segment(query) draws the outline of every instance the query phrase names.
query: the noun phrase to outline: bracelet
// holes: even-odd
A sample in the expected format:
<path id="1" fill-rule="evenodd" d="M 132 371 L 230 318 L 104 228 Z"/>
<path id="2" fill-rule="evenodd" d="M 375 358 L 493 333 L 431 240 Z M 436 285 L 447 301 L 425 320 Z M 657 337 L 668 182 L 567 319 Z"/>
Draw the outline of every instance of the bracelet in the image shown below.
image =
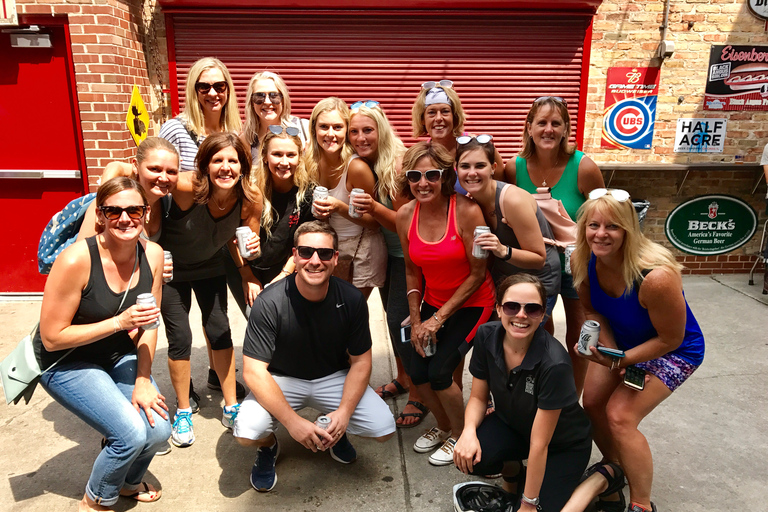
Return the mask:
<path id="1" fill-rule="evenodd" d="M 114 316 L 113 319 L 113 325 L 114 329 L 113 334 L 123 330 L 123 329 L 119 321 L 117 316 Z"/>
<path id="2" fill-rule="evenodd" d="M 540 502 L 540 498 L 538 497 L 533 498 L 529 498 L 525 496 L 524 492 L 521 492 L 521 501 L 530 505 L 538 508 Z"/>
<path id="3" fill-rule="evenodd" d="M 407 292 L 407 296 L 408 296 L 412 293 L 419 293 L 421 296 L 421 291 L 418 289 L 412 289 Z"/>
<path id="4" fill-rule="evenodd" d="M 293 272 L 290 272 L 284 269 L 282 269 L 280 273 L 283 274 L 287 275 L 286 276 L 291 274 Z"/>
<path id="5" fill-rule="evenodd" d="M 620 369 L 619 363 L 620 363 L 618 358 L 613 357 L 612 360 L 611 364 L 610 371 L 614 371 L 616 369 Z"/>
<path id="6" fill-rule="evenodd" d="M 437 312 L 434 312 L 432 316 L 438 323 L 442 328 L 443 324 L 440 320 L 437 315 Z"/>

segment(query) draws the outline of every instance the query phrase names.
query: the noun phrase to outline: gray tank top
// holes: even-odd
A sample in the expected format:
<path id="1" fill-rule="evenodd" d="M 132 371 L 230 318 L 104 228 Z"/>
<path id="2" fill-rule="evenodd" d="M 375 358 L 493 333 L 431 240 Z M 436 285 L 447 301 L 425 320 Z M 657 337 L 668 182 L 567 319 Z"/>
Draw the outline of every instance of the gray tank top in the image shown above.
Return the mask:
<path id="1" fill-rule="evenodd" d="M 495 258 L 492 270 L 492 275 L 496 286 L 507 276 L 521 272 L 526 272 L 538 277 L 544 286 L 548 296 L 558 295 L 560 288 L 560 262 L 557 249 L 553 246 L 545 244 L 546 250 L 546 259 L 544 267 L 540 270 L 522 269 L 499 258 Z M 502 222 L 502 215 L 500 205 L 500 198 L 503 187 L 507 184 L 498 181 L 495 198 L 495 211 L 497 226 L 494 232 L 501 242 L 515 249 L 521 248 L 512 228 Z M 551 228 L 537 204 L 536 217 L 543 236 L 547 238 L 554 238 Z"/>

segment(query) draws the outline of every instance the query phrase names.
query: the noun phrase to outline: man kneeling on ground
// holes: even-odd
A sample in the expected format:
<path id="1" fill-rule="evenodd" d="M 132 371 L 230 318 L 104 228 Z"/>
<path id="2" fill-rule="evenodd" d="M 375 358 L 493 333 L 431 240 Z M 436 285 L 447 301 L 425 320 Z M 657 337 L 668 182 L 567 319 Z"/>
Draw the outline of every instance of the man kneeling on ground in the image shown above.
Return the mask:
<path id="1" fill-rule="evenodd" d="M 362 294 L 354 286 L 332 275 L 338 261 L 338 239 L 335 231 L 327 224 L 315 221 L 301 225 L 295 232 L 293 254 L 297 272 L 265 289 L 257 298 L 252 309 L 244 341 L 244 378 L 251 391 L 242 404 L 232 433 L 242 445 L 260 447 L 250 477 L 251 485 L 259 492 L 269 492 L 276 484 L 275 462 L 281 448 L 274 433 L 278 422 L 282 424 L 296 441 L 313 452 L 329 449 L 333 460 L 347 464 L 356 460 L 356 452 L 347 437 L 347 432 L 383 442 L 392 437 L 395 431 L 394 419 L 387 405 L 368 385 L 372 365 L 371 342 L 367 304 Z M 306 407 L 311 407 L 330 417 L 330 424 L 325 431 L 295 412 Z"/>

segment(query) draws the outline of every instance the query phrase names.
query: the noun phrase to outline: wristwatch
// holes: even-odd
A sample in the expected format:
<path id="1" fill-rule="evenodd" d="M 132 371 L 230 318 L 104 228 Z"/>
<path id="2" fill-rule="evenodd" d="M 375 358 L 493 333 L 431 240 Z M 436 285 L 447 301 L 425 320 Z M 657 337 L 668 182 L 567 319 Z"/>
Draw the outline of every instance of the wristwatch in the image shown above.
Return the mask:
<path id="1" fill-rule="evenodd" d="M 532 498 L 533 499 L 526 497 L 524 493 L 521 493 L 521 501 L 526 503 L 535 507 L 538 507 L 540 502 L 540 497 Z"/>
<path id="2" fill-rule="evenodd" d="M 505 257 L 502 259 L 505 261 L 509 261 L 511 257 L 512 253 L 512 249 L 511 246 L 508 245 L 507 247 L 507 251 Z"/>

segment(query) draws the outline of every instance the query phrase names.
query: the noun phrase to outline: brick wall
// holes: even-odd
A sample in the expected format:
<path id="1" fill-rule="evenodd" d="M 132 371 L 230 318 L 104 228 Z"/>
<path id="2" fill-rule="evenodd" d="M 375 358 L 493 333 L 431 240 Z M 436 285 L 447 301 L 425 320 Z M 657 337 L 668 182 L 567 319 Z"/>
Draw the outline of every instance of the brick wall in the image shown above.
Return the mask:
<path id="1" fill-rule="evenodd" d="M 750 243 L 730 254 L 716 257 L 695 257 L 674 251 L 692 273 L 743 272 L 750 270 L 755 258 L 764 220 L 766 186 L 764 181 L 752 192 L 762 173 L 756 164 L 768 139 L 768 112 L 720 112 L 703 110 L 703 102 L 711 45 L 716 44 L 768 45 L 765 22 L 750 14 L 745 0 L 671 0 L 667 40 L 675 42 L 675 54 L 661 64 L 661 69 L 653 146 L 651 150 L 608 150 L 600 147 L 607 70 L 611 67 L 658 66 L 660 62 L 655 55 L 661 36 L 665 2 L 661 0 L 604 0 L 594 20 L 584 142 L 584 151 L 598 163 L 647 164 L 682 164 L 706 162 L 732 164 L 731 168 L 720 171 L 691 171 L 680 189 L 685 174 L 680 171 L 616 171 L 610 186 L 628 189 L 633 196 L 651 201 L 652 206 L 646 221 L 645 233 L 653 239 L 671 248 L 663 232 L 664 223 L 669 211 L 682 202 L 702 194 L 721 193 L 737 196 L 752 205 L 760 214 L 759 230 Z M 677 118 L 728 118 L 726 143 L 722 154 L 682 154 L 673 152 Z M 744 164 L 736 163 L 739 156 Z M 611 173 L 604 173 L 607 181 Z"/>

